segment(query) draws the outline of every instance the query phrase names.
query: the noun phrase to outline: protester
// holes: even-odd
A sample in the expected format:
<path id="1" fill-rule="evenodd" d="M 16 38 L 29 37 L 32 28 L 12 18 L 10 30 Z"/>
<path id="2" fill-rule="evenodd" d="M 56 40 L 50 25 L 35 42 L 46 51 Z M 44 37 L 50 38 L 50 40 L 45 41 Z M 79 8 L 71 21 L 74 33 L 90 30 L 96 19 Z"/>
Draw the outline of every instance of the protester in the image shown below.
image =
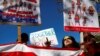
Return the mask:
<path id="1" fill-rule="evenodd" d="M 27 33 L 22 33 L 21 36 L 21 43 L 26 44 L 27 44 L 28 40 L 29 42 L 29 37 Z M 18 42 L 18 39 L 17 40 Z"/>
<path id="2" fill-rule="evenodd" d="M 95 35 L 94 37 L 91 33 L 87 32 L 85 33 L 84 34 L 84 43 L 86 51 L 84 52 L 86 52 L 86 56 L 94 56 L 94 55 L 96 52 L 96 46 Z"/>
<path id="3" fill-rule="evenodd" d="M 62 42 L 62 48 L 80 48 L 80 45 L 78 44 L 74 38 L 75 37 L 69 36 L 65 36 Z"/>

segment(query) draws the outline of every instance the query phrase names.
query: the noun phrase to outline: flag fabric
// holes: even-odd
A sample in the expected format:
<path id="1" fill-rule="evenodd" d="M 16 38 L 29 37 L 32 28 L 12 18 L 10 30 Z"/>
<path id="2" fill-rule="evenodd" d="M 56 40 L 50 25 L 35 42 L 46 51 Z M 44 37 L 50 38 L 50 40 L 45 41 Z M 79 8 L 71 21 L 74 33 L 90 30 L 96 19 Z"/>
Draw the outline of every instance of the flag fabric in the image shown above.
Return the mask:
<path id="1" fill-rule="evenodd" d="M 90 0 L 63 0 L 63 9 L 64 23 L 64 30 L 67 31 L 74 31 L 89 32 L 96 32 L 100 31 L 99 21 L 97 12 L 95 8 Z"/>
<path id="2" fill-rule="evenodd" d="M 1 23 L 5 23 L 18 24 L 19 22 L 23 25 L 27 25 L 28 23 L 28 25 L 41 24 L 40 15 L 40 6 L 39 6 L 40 4 L 40 0 L 4 0 L 0 5 L 0 21 Z"/>
<path id="3" fill-rule="evenodd" d="M 37 1 L 35 0 L 26 0 L 32 2 L 37 3 Z"/>
<path id="4" fill-rule="evenodd" d="M 18 43 L 20 44 L 14 44 L 4 45 L 0 45 L 0 56 L 82 56 L 83 54 L 83 50 L 76 49 L 72 48 L 70 49 L 56 48 L 52 48 L 38 47 L 27 46 L 23 44 Z"/>
<path id="5" fill-rule="evenodd" d="M 8 45 L 0 46 L 0 56 L 36 56 L 36 54 L 32 53 L 31 49 L 24 45 L 20 44 L 12 44 Z"/>

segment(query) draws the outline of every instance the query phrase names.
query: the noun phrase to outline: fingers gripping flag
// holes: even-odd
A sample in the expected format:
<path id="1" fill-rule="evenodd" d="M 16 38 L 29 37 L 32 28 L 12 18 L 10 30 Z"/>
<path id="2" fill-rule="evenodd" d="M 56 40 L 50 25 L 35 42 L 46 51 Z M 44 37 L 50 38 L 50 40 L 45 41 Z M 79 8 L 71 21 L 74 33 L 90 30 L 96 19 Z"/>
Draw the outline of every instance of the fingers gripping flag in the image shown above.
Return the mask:
<path id="1" fill-rule="evenodd" d="M 72 48 L 68 49 L 58 48 L 51 48 L 37 47 L 29 47 L 23 44 L 11 44 L 7 45 L 1 45 L 0 48 L 0 56 L 82 56 L 83 50 L 76 49 Z"/>

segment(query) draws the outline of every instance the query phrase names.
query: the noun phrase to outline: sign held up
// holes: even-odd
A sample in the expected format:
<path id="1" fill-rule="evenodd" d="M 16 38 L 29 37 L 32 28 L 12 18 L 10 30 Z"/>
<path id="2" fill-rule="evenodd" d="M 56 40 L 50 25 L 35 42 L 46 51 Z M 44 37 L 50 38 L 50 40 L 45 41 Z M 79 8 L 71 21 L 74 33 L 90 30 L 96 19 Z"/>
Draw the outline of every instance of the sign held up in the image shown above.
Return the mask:
<path id="1" fill-rule="evenodd" d="M 48 41 L 51 41 L 51 46 L 59 45 L 58 44 L 58 43 L 55 32 L 53 28 L 48 28 L 50 29 L 47 29 L 35 32 L 30 33 L 30 41 L 32 45 L 39 46 L 45 46 L 45 42 L 47 41 L 48 38 Z"/>

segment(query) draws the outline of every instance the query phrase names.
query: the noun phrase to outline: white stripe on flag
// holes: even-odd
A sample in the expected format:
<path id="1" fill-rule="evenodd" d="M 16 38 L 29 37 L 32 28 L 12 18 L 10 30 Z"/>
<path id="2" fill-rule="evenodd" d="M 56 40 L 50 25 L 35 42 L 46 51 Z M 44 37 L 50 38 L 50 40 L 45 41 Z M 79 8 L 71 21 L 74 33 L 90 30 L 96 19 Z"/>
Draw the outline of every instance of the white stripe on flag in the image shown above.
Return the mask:
<path id="1" fill-rule="evenodd" d="M 11 56 L 11 54 L 16 54 L 15 56 L 21 56 L 22 54 L 23 56 L 28 56 L 28 54 L 32 56 L 36 56 L 37 55 L 37 56 L 78 56 L 79 54 L 82 53 L 82 50 L 64 50 L 64 49 L 59 49 L 59 48 L 40 48 L 40 47 L 39 48 L 36 48 L 36 47 L 29 47 L 23 44 L 10 44 L 10 45 L 4 45 L 4 46 L 0 46 L 0 55 L 2 54 L 2 55 L 5 55 L 6 54 L 7 56 Z M 16 53 L 18 53 L 16 54 Z M 18 54 L 18 55 L 17 55 Z"/>

